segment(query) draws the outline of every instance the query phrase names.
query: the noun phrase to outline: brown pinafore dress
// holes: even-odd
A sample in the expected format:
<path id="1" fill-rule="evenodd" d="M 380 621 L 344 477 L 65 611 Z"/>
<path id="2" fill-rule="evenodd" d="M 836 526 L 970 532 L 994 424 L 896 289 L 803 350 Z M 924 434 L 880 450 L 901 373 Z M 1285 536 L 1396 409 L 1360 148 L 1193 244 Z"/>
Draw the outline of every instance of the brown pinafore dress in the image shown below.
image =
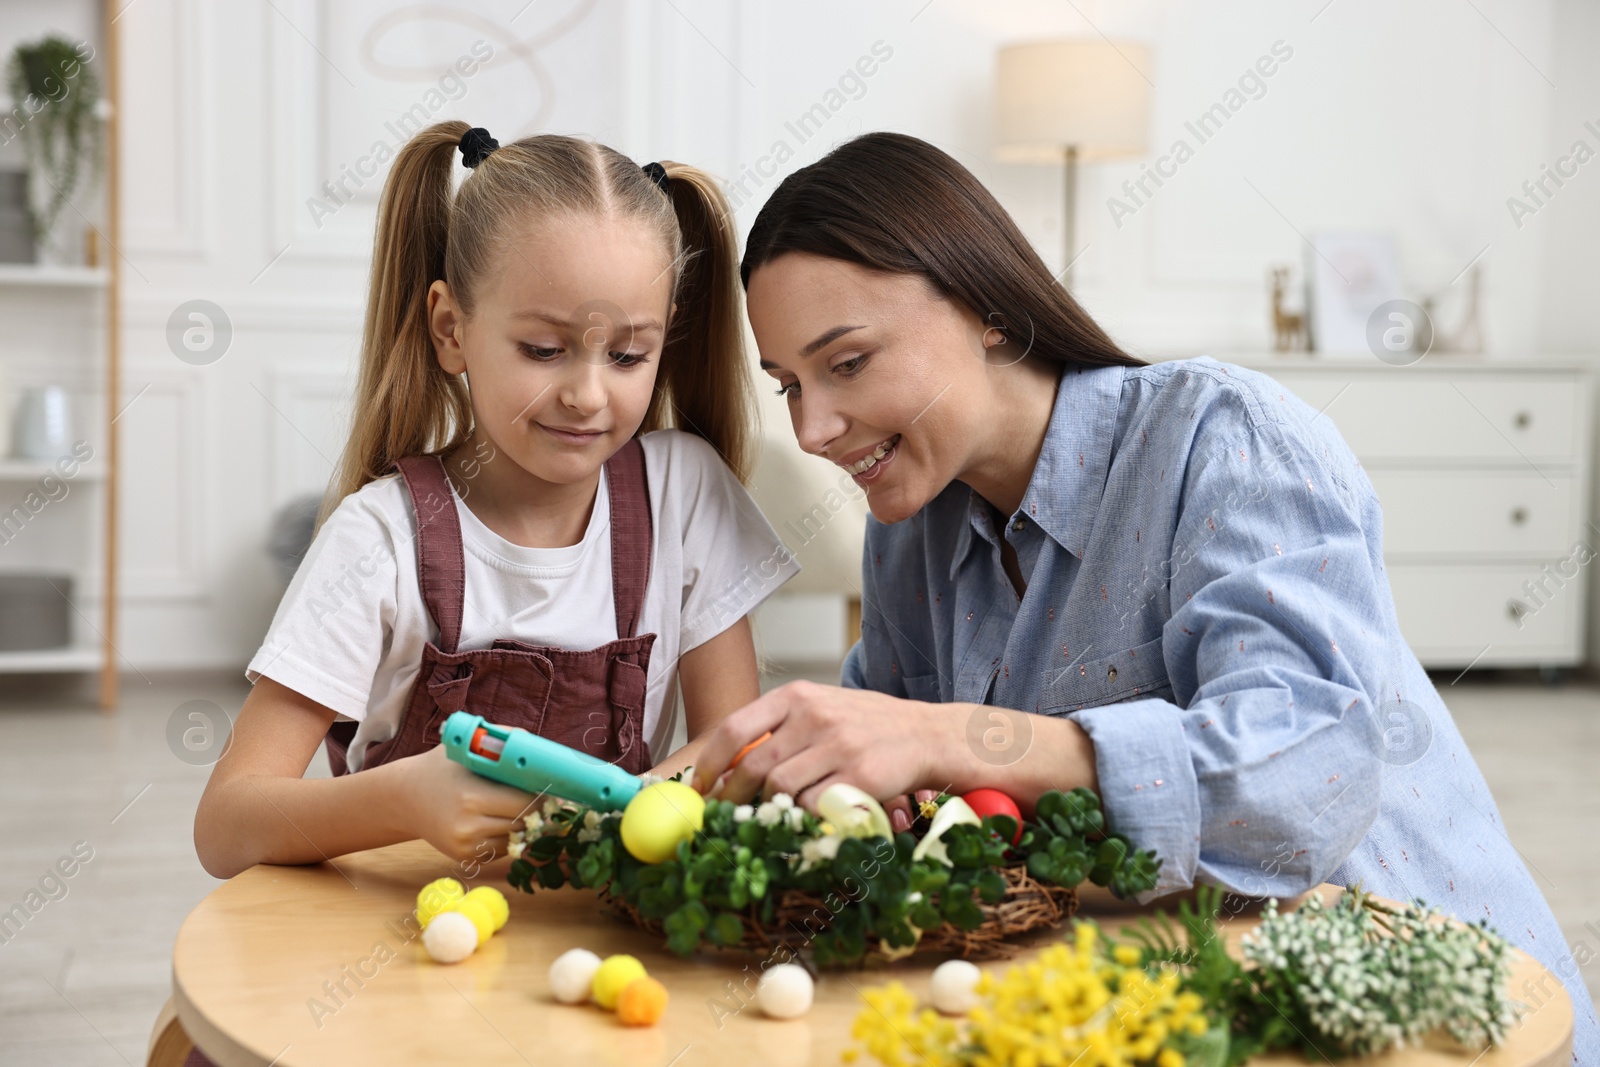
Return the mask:
<path id="1" fill-rule="evenodd" d="M 409 457 L 396 465 L 406 481 L 416 515 L 419 575 L 426 608 L 439 630 L 438 641 L 427 643 L 400 729 L 393 738 L 366 746 L 362 768 L 421 753 L 440 743 L 441 724 L 453 711 L 468 710 L 498 724 L 520 727 L 614 763 L 637 775 L 652 765 L 642 734 L 648 660 L 656 634 L 634 634 L 642 612 L 651 559 L 652 522 L 642 446 L 634 438 L 607 462 L 613 590 L 618 639 L 586 652 L 499 639 L 487 650 L 458 651 L 465 592 L 463 542 L 453 494 L 439 456 Z M 334 775 L 349 774 L 346 757 L 357 723 L 341 722 L 332 724 L 325 740 Z M 215 1067 L 197 1047 L 185 1059 L 185 1067 Z"/>
<path id="2" fill-rule="evenodd" d="M 618 639 L 586 651 L 532 645 L 508 638 L 496 639 L 488 649 L 458 651 L 465 593 L 463 541 L 454 495 L 440 457 L 431 455 L 407 458 L 396 465 L 407 484 L 416 517 L 419 579 L 426 607 L 439 632 L 437 642 L 428 641 L 398 732 L 390 739 L 368 744 L 361 756 L 363 769 L 424 752 L 440 743 L 441 726 L 451 713 L 463 709 L 499 725 L 519 727 L 618 765 L 636 775 L 652 766 L 643 730 L 648 661 L 656 634 L 634 634 L 642 613 L 651 560 L 652 521 L 642 445 L 634 438 L 607 461 L 613 594 Z M 346 755 L 358 723 L 335 722 L 325 740 L 334 775 L 348 774 Z"/>

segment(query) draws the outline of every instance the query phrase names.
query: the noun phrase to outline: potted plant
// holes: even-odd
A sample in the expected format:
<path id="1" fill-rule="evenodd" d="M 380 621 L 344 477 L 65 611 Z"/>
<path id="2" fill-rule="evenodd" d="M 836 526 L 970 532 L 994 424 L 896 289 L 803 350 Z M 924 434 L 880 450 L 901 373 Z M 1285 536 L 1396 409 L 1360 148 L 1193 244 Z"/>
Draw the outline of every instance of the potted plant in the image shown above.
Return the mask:
<path id="1" fill-rule="evenodd" d="M 46 248 L 60 215 L 75 193 L 91 189 L 100 172 L 102 111 L 98 76 L 90 64 L 95 52 L 86 42 L 77 44 L 58 36 L 47 36 L 37 41 L 20 43 L 11 55 L 6 78 L 13 103 L 12 113 L 3 123 L 5 140 L 20 138 L 29 166 L 28 210 L 35 239 Z"/>

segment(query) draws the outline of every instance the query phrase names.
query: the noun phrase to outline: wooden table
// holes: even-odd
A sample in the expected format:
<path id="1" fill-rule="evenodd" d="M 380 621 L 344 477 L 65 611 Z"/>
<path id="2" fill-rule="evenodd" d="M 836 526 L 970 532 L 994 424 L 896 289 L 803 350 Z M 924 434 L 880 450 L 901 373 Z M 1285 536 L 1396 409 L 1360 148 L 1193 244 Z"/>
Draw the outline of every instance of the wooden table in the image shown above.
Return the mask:
<path id="1" fill-rule="evenodd" d="M 187 918 L 176 940 L 173 975 L 177 1016 L 193 1041 L 221 1067 L 308 1067 L 326 1064 L 568 1064 L 658 1067 L 725 1063 L 766 1067 L 837 1064 L 860 1004 L 858 991 L 897 977 L 924 1001 L 934 960 L 911 959 L 858 971 L 822 973 L 811 1012 L 799 1020 L 767 1020 L 752 1003 L 759 961 L 709 953 L 689 961 L 674 956 L 651 937 L 608 916 L 590 891 L 565 889 L 525 895 L 504 884 L 508 860 L 483 869 L 469 884 L 492 884 L 506 891 L 512 913 L 508 925 L 466 961 L 452 966 L 433 964 L 405 925 L 419 888 L 437 877 L 460 874 L 445 857 L 423 842 L 410 842 L 309 867 L 257 866 L 215 889 Z M 1459 1051 L 1446 1041 L 1371 1061 L 1390 1067 L 1568 1067 L 1572 1036 L 1572 1006 L 1559 980 L 1520 952 L 1512 980 L 1513 990 L 1540 989 L 1543 1002 L 1500 1049 Z M 654 1028 L 627 1028 L 595 1005 L 561 1006 L 547 992 L 547 967 L 556 954 L 575 946 L 636 955 L 671 992 L 666 1018 Z M 1079 909 L 1112 931 L 1140 912 L 1097 889 Z M 1231 943 L 1257 923 L 1250 912 L 1227 919 L 1223 930 Z M 1030 952 L 1060 935 L 1042 931 Z M 1305 1065 L 1297 1056 L 1259 1061 Z M 1325 885 L 1318 891 L 1331 901 L 1339 889 Z"/>

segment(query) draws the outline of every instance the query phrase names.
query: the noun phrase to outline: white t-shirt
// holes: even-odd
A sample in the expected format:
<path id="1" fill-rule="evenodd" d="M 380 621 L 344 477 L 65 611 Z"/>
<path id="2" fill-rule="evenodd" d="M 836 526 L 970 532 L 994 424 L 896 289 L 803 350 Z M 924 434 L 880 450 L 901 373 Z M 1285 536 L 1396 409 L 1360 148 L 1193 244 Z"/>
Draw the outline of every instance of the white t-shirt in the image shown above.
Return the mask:
<path id="1" fill-rule="evenodd" d="M 347 754 L 351 770 L 359 770 L 365 746 L 396 735 L 420 667 L 424 644 L 440 634 L 425 607 L 419 582 L 414 509 L 403 478 L 394 472 L 345 497 L 322 526 L 277 609 L 266 638 L 245 672 L 253 684 L 262 674 L 360 724 Z M 653 544 L 649 581 L 637 634 L 657 633 L 650 655 L 643 732 L 654 763 L 668 754 L 680 715 L 676 687 L 678 658 L 733 625 L 800 570 L 800 566 L 714 448 L 700 437 L 669 428 L 641 436 L 652 506 Z M 598 492 L 582 541 L 566 548 L 532 548 L 513 544 L 486 527 L 451 488 L 463 534 L 465 590 L 459 651 L 488 648 L 499 638 L 584 651 L 618 639 L 612 587 L 609 495 L 603 467 Z"/>

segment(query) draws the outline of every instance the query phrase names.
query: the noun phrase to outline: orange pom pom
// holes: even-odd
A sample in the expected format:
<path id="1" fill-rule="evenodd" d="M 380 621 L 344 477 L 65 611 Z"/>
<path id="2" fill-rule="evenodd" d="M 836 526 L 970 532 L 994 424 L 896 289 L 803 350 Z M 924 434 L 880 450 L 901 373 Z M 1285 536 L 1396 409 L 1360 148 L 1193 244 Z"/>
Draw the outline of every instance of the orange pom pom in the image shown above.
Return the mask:
<path id="1" fill-rule="evenodd" d="M 618 1018 L 623 1024 L 631 1026 L 652 1026 L 661 1019 L 666 1009 L 668 994 L 664 985 L 654 978 L 646 976 L 635 979 L 624 988 L 617 1002 L 616 1009 Z"/>

